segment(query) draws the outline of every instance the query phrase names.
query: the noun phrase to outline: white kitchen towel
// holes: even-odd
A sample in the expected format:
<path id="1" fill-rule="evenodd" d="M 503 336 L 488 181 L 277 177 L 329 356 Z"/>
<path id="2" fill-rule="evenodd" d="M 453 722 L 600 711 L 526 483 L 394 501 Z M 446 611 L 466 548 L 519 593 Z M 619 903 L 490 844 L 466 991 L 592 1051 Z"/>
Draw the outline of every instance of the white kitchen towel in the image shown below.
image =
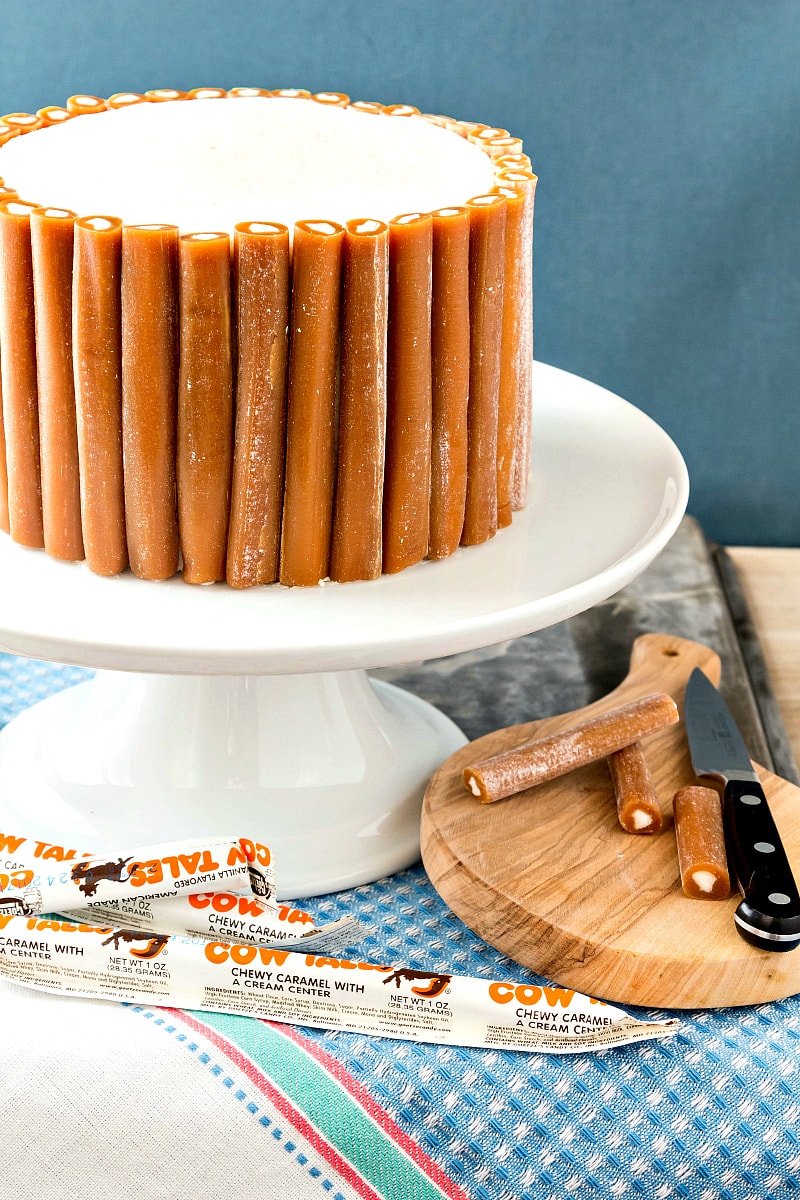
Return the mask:
<path id="1" fill-rule="evenodd" d="M 347 1164 L 307 1126 L 279 1096 L 270 1080 L 249 1069 L 247 1059 L 227 1053 L 224 1044 L 175 1011 L 52 996 L 0 981 L 2 1049 L 0 1056 L 0 1123 L 4 1152 L 0 1160 L 2 1192 L 26 1200 L 63 1200 L 68 1196 L 90 1196 L 95 1200 L 191 1200 L 257 1200 L 356 1199 L 366 1192 Z"/>

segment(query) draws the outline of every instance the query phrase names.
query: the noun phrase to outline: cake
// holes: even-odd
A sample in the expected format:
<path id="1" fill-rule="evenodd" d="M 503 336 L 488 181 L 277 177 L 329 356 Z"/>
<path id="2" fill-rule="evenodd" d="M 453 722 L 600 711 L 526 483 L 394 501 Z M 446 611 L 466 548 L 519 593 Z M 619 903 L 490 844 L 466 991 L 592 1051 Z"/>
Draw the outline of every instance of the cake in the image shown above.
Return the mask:
<path id="1" fill-rule="evenodd" d="M 150 581 L 181 574 L 188 583 L 309 585 L 374 579 L 491 539 L 525 503 L 529 459 L 532 337 L 531 252 L 535 179 L 519 139 L 500 129 L 421 113 L 411 106 L 353 102 L 339 93 L 205 89 L 72 97 L 65 105 L 0 118 L 0 527 L 15 541 L 110 576 L 129 569 Z"/>

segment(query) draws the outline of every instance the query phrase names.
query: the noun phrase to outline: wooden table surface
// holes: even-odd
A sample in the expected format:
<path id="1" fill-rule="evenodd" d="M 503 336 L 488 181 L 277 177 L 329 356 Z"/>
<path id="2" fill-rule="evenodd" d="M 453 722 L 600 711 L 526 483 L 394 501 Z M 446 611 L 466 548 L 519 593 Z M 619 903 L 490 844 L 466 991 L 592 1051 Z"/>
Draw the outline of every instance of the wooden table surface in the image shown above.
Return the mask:
<path id="1" fill-rule="evenodd" d="M 728 550 L 737 570 L 770 675 L 776 699 L 781 711 L 796 762 L 800 763 L 800 547 L 791 549 L 735 547 Z"/>

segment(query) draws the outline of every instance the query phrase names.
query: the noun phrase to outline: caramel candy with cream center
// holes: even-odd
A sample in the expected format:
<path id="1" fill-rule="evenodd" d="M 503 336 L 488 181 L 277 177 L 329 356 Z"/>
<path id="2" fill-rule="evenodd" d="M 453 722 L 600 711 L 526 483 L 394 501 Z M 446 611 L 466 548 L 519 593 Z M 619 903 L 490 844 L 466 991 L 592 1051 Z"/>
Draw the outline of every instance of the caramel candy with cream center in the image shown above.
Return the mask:
<path id="1" fill-rule="evenodd" d="M 470 211 L 466 206 L 438 209 L 432 214 L 433 228 L 431 348 L 432 362 L 432 431 L 430 533 L 429 555 L 430 559 L 442 559 L 454 553 L 460 543 L 466 502 L 468 463 L 468 414 L 470 367 L 470 316 L 469 265 Z"/>
<path id="2" fill-rule="evenodd" d="M 388 354 L 388 399 L 383 534 L 383 571 L 393 574 L 426 558 L 429 542 L 431 475 L 432 386 L 431 377 L 432 218 L 428 213 L 403 214 L 390 223 Z"/>
<path id="3" fill-rule="evenodd" d="M 233 446 L 233 386 L 231 324 L 230 240 L 227 232 L 186 234 L 179 239 L 180 317 L 180 356 L 177 429 L 177 476 L 180 541 L 183 560 L 183 578 L 190 583 L 208 583 L 225 579 L 225 572 Z"/>
<path id="4" fill-rule="evenodd" d="M 727 863 L 721 801 L 717 792 L 710 788 L 699 786 L 691 786 L 680 790 L 672 799 L 679 866 L 683 891 L 689 898 L 716 900 L 726 899 L 730 892 L 730 879 Z"/>
<path id="5" fill-rule="evenodd" d="M 609 755 L 608 764 L 613 784 L 620 826 L 627 832 L 635 834 L 652 834 L 660 831 L 663 823 L 663 817 L 659 806 L 651 773 L 641 745 L 636 742 Z"/>
<path id="6" fill-rule="evenodd" d="M 40 547 L 44 546 L 41 490 L 37 373 L 30 215 L 36 205 L 15 199 L 0 205 L 0 261 L 3 267 L 0 282 L 0 359 L 5 447 L 4 466 L 7 472 L 7 520 L 12 539 L 23 545 Z M 5 511 L 0 511 L 0 519 L 6 516 Z"/>
<path id="7" fill-rule="evenodd" d="M 280 223 L 246 222 L 236 225 L 234 248 L 234 292 L 238 353 L 235 439 L 230 528 L 228 538 L 227 582 L 238 589 L 272 582 L 278 579 L 284 472 L 290 288 L 290 253 L 288 228 Z"/>
<path id="8" fill-rule="evenodd" d="M 122 241 L 122 357 L 124 481 L 127 538 L 131 569 L 141 578 L 157 580 L 170 578 L 178 570 L 179 554 L 176 470 L 175 466 L 178 369 L 176 338 L 178 315 L 178 228 L 172 225 L 124 226 Z"/>
<path id="9" fill-rule="evenodd" d="M 341 253 L 344 230 L 337 222 L 319 221 L 298 221 L 294 231 L 292 275 L 292 298 L 287 423 L 286 474 L 281 551 L 280 582 L 286 585 L 314 586 L 328 575 L 335 475 L 335 428 Z"/>
<path id="10" fill-rule="evenodd" d="M 73 323 L 73 351 L 81 489 L 81 513 L 86 560 L 92 571 L 102 575 L 116 575 L 126 568 L 128 560 L 125 524 L 122 441 L 121 316 L 121 220 L 113 217 L 93 216 L 79 219 L 75 224 Z"/>
<path id="11" fill-rule="evenodd" d="M 387 333 L 389 268 L 387 224 L 378 221 L 361 219 L 348 222 L 344 236 L 338 462 L 330 571 L 333 581 L 369 580 L 380 577 L 382 558 L 382 502 L 385 454 Z"/>
<path id="12" fill-rule="evenodd" d="M 72 354 L 72 294 L 74 227 L 77 214 L 68 210 L 41 208 L 32 211 L 31 222 L 35 310 L 44 543 L 48 555 L 70 561 L 81 560 L 84 556 L 80 502 L 80 480 L 75 393 Z"/>
<path id="13" fill-rule="evenodd" d="M 565 774 L 611 754 L 677 722 L 679 718 L 677 706 L 672 698 L 664 693 L 654 693 L 612 711 L 465 768 L 463 776 L 465 787 L 484 803 L 494 802 Z"/>
<path id="14" fill-rule="evenodd" d="M 506 198 L 497 193 L 472 198 L 468 203 L 470 214 L 470 381 L 468 413 L 468 475 L 464 527 L 461 540 L 464 545 L 480 544 L 495 535 L 498 525 L 497 482 L 498 421 L 501 369 L 501 341 L 505 260 Z"/>

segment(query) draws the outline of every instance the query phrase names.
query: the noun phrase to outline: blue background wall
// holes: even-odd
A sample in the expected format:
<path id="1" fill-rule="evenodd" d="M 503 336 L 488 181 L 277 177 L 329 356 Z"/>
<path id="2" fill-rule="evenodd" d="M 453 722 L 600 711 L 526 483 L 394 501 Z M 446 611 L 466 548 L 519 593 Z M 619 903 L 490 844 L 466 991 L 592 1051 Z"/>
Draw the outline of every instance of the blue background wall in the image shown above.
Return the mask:
<path id="1" fill-rule="evenodd" d="M 0 112 L 34 110 L 82 91 L 103 95 L 160 86 L 297 86 L 345 91 L 354 98 L 410 102 L 423 109 L 504 126 L 524 138 L 539 176 L 536 242 L 536 356 L 608 386 L 651 414 L 676 440 L 687 459 L 693 487 L 690 508 L 711 538 L 731 543 L 800 545 L 800 202 L 800 0 L 548 0 L 448 3 L 441 0 L 374 0 L 370 4 L 308 0 L 76 0 L 39 7 L 0 0 Z"/>

